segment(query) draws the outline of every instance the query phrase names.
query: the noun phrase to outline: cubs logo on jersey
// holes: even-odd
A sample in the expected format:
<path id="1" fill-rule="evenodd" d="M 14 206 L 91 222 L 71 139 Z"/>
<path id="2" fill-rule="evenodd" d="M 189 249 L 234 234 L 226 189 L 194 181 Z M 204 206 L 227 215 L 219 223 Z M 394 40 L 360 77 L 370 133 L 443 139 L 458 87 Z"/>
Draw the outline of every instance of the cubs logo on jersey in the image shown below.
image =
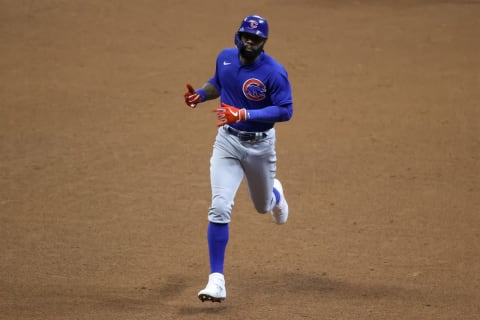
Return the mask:
<path id="1" fill-rule="evenodd" d="M 243 92 L 246 98 L 253 101 L 260 101 L 266 98 L 266 87 L 264 83 L 258 79 L 254 78 L 250 78 L 244 82 L 243 87 L 242 85 Z"/>

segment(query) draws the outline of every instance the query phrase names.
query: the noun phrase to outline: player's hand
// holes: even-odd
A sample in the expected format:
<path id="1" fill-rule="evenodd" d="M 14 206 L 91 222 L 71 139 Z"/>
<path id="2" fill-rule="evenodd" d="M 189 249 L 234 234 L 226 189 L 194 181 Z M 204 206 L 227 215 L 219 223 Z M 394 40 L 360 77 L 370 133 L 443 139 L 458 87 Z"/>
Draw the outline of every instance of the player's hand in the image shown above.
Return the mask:
<path id="1" fill-rule="evenodd" d="M 194 89 L 190 84 L 188 84 L 186 85 L 187 89 L 187 93 L 186 91 L 184 95 L 185 101 L 185 102 L 189 107 L 194 108 L 198 105 L 197 104 L 201 102 L 201 97 Z"/>
<path id="2" fill-rule="evenodd" d="M 222 125 L 238 122 L 247 120 L 247 112 L 245 108 L 241 109 L 239 109 L 233 106 L 227 105 L 229 104 L 222 103 L 220 107 L 213 109 L 213 112 L 216 112 L 219 122 L 217 123 L 217 127 L 224 126 Z"/>

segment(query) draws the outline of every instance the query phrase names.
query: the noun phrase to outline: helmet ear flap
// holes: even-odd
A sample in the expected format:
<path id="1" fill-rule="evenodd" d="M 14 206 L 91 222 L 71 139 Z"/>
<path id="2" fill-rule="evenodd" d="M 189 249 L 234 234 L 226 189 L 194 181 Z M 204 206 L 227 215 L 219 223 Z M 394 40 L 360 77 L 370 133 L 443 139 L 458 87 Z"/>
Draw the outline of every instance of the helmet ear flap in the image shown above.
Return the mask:
<path id="1" fill-rule="evenodd" d="M 240 33 L 238 32 L 235 33 L 234 42 L 236 46 L 239 50 L 243 48 L 244 45 L 243 42 L 240 37 Z"/>

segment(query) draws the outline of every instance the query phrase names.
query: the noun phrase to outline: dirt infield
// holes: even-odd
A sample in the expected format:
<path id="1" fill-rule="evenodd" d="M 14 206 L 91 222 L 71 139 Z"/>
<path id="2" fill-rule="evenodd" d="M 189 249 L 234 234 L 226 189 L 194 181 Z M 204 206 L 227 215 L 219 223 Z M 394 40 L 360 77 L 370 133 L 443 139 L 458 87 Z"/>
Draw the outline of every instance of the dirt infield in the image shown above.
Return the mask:
<path id="1" fill-rule="evenodd" d="M 296 0 L 198 1 L 148 0 L 132 1 L 0 0 L 0 319 L 420 319 L 480 319 L 480 1 L 330 1 Z M 236 199 L 226 261 L 227 299 L 223 304 L 201 303 L 195 294 L 205 285 L 209 272 L 206 236 L 207 212 L 210 203 L 209 158 L 216 131 L 213 100 L 192 111 L 182 103 L 186 82 L 199 86 L 213 74 L 215 55 L 224 47 L 233 46 L 233 35 L 243 16 L 254 13 L 264 15 L 270 23 L 270 38 L 265 49 L 287 67 L 293 86 L 295 112 L 291 122 L 277 124 L 278 176 L 282 179 L 292 214 L 286 226 L 276 226 L 269 216 L 256 214 L 243 184 Z"/>

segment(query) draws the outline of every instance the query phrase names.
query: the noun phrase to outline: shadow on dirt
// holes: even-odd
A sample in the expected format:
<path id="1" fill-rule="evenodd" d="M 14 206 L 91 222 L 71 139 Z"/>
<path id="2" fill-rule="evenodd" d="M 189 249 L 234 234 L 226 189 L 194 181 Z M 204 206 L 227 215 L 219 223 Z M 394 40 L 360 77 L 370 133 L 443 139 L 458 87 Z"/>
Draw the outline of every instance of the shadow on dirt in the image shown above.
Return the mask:
<path id="1" fill-rule="evenodd" d="M 291 295 L 293 293 L 300 296 L 316 297 L 324 299 L 329 297 L 337 299 L 355 300 L 362 299 L 416 299 L 426 294 L 419 289 L 411 289 L 403 287 L 370 282 L 367 279 L 365 283 L 354 283 L 344 279 L 334 279 L 330 278 L 326 275 L 309 275 L 293 273 L 287 273 L 274 278 L 272 274 L 268 277 L 262 276 L 262 279 L 253 279 L 247 287 L 240 287 L 241 292 L 258 292 L 258 287 L 261 286 L 272 295 L 279 296 Z"/>

